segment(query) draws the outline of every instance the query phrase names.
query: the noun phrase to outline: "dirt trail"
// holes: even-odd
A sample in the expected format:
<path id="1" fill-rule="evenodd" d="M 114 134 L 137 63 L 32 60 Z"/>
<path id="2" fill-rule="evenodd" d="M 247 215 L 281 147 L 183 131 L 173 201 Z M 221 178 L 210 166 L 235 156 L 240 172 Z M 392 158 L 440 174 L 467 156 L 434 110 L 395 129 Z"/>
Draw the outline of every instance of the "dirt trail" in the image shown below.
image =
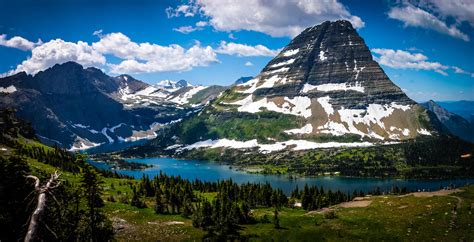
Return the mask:
<path id="1" fill-rule="evenodd" d="M 339 207 L 346 208 L 352 208 L 365 207 L 369 206 L 372 202 L 372 200 L 354 200 L 356 201 L 351 201 L 342 203 L 338 205 Z"/>
<path id="2" fill-rule="evenodd" d="M 430 192 L 416 192 L 403 195 L 404 196 L 414 195 L 416 197 L 424 197 L 441 196 L 446 196 L 450 195 L 454 193 L 462 192 L 464 190 L 460 189 L 456 189 L 446 190 L 445 189 L 436 191 Z"/>
<path id="3" fill-rule="evenodd" d="M 456 198 L 458 200 L 457 204 L 457 208 L 460 208 L 463 200 L 462 199 L 462 198 L 455 196 L 450 196 L 448 197 Z"/>

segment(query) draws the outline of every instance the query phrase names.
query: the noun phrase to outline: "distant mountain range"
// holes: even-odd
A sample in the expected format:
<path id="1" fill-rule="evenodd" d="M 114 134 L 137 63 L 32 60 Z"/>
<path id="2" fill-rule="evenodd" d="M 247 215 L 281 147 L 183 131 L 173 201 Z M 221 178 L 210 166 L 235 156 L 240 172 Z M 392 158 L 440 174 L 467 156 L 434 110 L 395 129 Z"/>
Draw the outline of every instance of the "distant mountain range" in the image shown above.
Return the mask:
<path id="1" fill-rule="evenodd" d="M 434 113 L 444 126 L 448 129 L 450 133 L 463 139 L 470 142 L 474 143 L 474 123 L 470 122 L 463 117 L 447 110 L 434 101 L 431 100 L 428 102 L 420 104 Z"/>
<path id="2" fill-rule="evenodd" d="M 14 107 L 19 117 L 31 122 L 41 140 L 49 144 L 56 143 L 63 147 L 73 150 L 85 149 L 107 143 L 122 141 L 131 141 L 146 138 L 156 137 L 155 131 L 165 124 L 175 122 L 201 109 L 204 104 L 215 98 L 226 88 L 219 86 L 194 86 L 183 80 L 177 82 L 167 81 L 160 82 L 156 85 L 150 85 L 127 75 L 112 77 L 95 68 L 84 68 L 75 62 L 69 62 L 56 65 L 33 76 L 22 72 L 15 75 L 0 79 L 0 107 Z"/>
<path id="3" fill-rule="evenodd" d="M 474 101 L 462 100 L 460 101 L 436 101 L 438 104 L 450 112 L 454 113 L 461 116 L 465 119 L 472 123 L 474 123 Z"/>

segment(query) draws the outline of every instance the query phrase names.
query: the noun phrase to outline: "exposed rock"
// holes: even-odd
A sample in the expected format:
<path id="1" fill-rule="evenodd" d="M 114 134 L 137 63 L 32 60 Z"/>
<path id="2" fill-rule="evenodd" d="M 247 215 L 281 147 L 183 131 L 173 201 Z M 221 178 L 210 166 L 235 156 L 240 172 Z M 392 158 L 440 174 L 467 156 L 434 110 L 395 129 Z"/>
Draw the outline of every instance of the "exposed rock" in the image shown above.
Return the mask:
<path id="1" fill-rule="evenodd" d="M 426 111 L 405 95 L 399 87 L 392 83 L 378 64 L 372 58 L 371 52 L 362 39 L 348 21 L 325 22 L 320 25 L 309 28 L 293 39 L 274 59 L 270 61 L 258 76 L 252 80 L 237 86 L 217 104 L 237 107 L 237 111 L 244 112 L 257 113 L 265 109 L 272 111 L 291 114 L 304 117 L 306 121 L 302 128 L 312 124 L 311 132 L 301 132 L 297 137 L 324 134 L 337 136 L 350 135 L 356 135 L 376 140 L 398 140 L 409 139 L 422 135 L 431 135 L 435 130 L 429 124 L 429 116 Z M 227 100 L 229 96 L 234 96 L 238 92 L 244 98 L 233 102 Z"/>
<path id="2" fill-rule="evenodd" d="M 362 39 L 348 21 L 338 21 L 323 23 L 305 30 L 291 41 L 275 58 L 268 63 L 259 75 L 226 91 L 215 102 L 203 109 L 200 113 L 160 136 L 141 151 L 150 150 L 162 150 L 168 153 L 173 150 L 178 154 L 194 149 L 230 148 L 262 153 L 278 152 L 341 147 L 365 147 L 402 141 L 424 136 L 437 135 L 441 125 L 434 115 L 406 96 L 404 92 L 389 79 L 377 62 L 372 59 L 371 52 Z"/>

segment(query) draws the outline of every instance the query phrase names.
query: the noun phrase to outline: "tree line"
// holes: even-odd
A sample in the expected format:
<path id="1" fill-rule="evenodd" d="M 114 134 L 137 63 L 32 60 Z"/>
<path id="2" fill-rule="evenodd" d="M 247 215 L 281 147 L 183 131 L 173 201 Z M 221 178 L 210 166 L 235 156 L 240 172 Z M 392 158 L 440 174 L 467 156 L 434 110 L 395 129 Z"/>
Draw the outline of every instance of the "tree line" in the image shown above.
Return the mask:
<path id="1" fill-rule="evenodd" d="M 239 184 L 234 182 L 230 179 L 216 182 L 202 181 L 197 179 L 192 181 L 176 176 L 168 176 L 161 172 L 153 178 L 144 175 L 135 185 L 131 183 L 132 197 L 129 201 L 131 205 L 140 208 L 148 207 L 144 198 L 154 198 L 153 208 L 156 214 L 180 214 L 184 217 L 192 219 L 193 226 L 207 231 L 206 238 L 222 240 L 239 239 L 239 229 L 241 225 L 256 223 L 268 223 L 272 221 L 267 217 L 256 218 L 251 211 L 256 208 L 270 208 L 274 209 L 273 223 L 277 229 L 279 225 L 278 211 L 283 207 L 294 207 L 300 203 L 302 208 L 306 210 L 316 210 L 352 200 L 354 197 L 365 196 L 364 192 L 358 191 L 348 192 L 326 190 L 321 187 L 305 185 L 303 189 L 295 188 L 289 197 L 280 189 L 275 189 L 268 183 L 247 183 Z M 378 195 L 389 192 L 399 194 L 408 192 L 406 188 L 393 187 L 390 191 L 383 191 L 379 188 L 367 194 Z M 202 196 L 206 193 L 216 193 L 212 198 Z"/>

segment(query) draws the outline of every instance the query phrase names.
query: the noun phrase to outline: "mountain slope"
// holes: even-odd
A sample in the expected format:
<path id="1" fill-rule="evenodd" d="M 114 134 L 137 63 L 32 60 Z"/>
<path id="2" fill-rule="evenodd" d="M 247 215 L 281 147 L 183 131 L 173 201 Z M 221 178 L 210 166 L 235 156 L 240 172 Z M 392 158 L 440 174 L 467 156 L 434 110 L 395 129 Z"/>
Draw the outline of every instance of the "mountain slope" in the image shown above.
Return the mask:
<path id="1" fill-rule="evenodd" d="M 449 131 L 450 133 L 463 139 L 474 143 L 474 125 L 462 117 L 456 114 L 450 112 L 442 107 L 432 100 L 422 104 L 425 108 L 433 112 L 441 122 Z"/>
<path id="2" fill-rule="evenodd" d="M 437 101 L 437 105 L 438 104 L 450 112 L 458 115 L 469 121 L 469 122 L 474 123 L 474 101 L 465 100 L 461 100 L 459 101 Z"/>
<path id="3" fill-rule="evenodd" d="M 17 115 L 21 118 L 30 121 L 41 139 L 48 143 L 58 143 L 60 146 L 74 150 L 97 146 L 101 144 L 155 137 L 155 131 L 167 123 L 179 120 L 202 107 L 199 105 L 189 106 L 187 99 L 208 88 L 200 86 L 196 88 L 190 85 L 174 87 L 160 86 L 155 87 L 135 79 L 127 74 L 112 78 L 96 68 L 84 68 L 79 64 L 72 62 L 67 62 L 38 73 L 34 76 L 28 75 L 22 72 L 12 76 L 0 79 L 0 86 L 3 90 L 0 94 L 0 107 L 11 107 L 18 110 Z M 182 97 L 179 102 L 173 102 L 173 98 Z M 200 104 L 202 100 L 197 100 L 196 104 Z"/>
<path id="4" fill-rule="evenodd" d="M 304 150 L 337 147 L 364 147 L 403 141 L 423 136 L 437 135 L 442 126 L 431 113 L 407 97 L 400 88 L 391 82 L 378 64 L 373 60 L 369 49 L 348 21 L 337 21 L 324 23 L 307 29 L 295 38 L 253 79 L 224 92 L 219 98 L 194 117 L 176 126 L 173 131 L 150 143 L 157 150 L 179 153 L 202 148 L 232 148 L 242 150 L 255 150 L 261 153 L 269 153 L 287 150 Z"/>

